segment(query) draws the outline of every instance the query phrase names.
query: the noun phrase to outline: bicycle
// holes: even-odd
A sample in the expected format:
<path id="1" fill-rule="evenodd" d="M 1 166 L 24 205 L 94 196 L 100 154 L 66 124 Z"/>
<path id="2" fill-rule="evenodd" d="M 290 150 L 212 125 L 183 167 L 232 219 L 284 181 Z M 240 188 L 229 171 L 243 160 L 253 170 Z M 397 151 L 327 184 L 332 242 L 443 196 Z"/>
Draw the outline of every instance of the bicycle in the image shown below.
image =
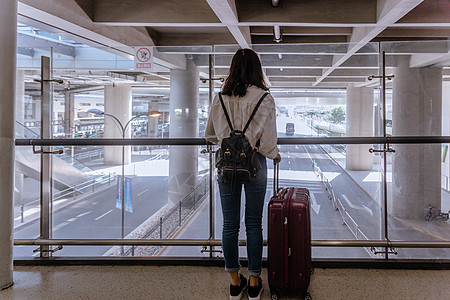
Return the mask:
<path id="1" fill-rule="evenodd" d="M 449 218 L 450 211 L 446 212 L 443 212 L 435 207 L 429 205 L 428 209 L 426 209 L 426 212 L 424 217 L 425 221 L 438 220 L 446 221 L 450 219 Z"/>

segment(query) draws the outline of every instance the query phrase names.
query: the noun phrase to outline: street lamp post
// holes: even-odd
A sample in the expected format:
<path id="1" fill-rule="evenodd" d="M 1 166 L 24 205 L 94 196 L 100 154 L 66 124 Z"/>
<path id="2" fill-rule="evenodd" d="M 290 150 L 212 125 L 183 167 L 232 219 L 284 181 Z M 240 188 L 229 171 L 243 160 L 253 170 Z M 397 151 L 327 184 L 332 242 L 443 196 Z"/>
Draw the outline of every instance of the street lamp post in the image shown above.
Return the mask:
<path id="1" fill-rule="evenodd" d="M 125 182 L 124 163 L 124 159 L 125 155 L 124 153 L 125 145 L 122 145 L 122 167 L 121 190 L 121 204 L 122 202 L 121 209 L 121 238 L 124 239 L 125 235 L 124 229 L 125 207 Z M 89 109 L 88 112 L 89 114 L 98 115 L 108 116 L 112 118 L 119 125 L 122 132 L 122 139 L 125 139 L 126 130 L 131 121 L 142 116 L 147 116 L 147 114 L 143 114 L 136 116 L 132 118 L 123 126 L 122 122 L 118 118 L 111 114 L 106 113 L 98 109 Z M 121 246 L 121 255 L 124 256 L 124 246 Z"/>

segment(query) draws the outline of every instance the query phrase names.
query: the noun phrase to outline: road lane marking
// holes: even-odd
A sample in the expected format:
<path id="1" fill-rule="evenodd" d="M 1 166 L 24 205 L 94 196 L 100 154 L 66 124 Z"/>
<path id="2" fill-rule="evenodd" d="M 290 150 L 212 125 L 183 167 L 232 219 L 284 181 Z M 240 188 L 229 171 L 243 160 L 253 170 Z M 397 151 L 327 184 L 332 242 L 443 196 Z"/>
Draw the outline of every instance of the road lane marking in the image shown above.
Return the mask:
<path id="1" fill-rule="evenodd" d="M 150 189 L 148 188 L 146 189 L 137 195 L 140 196 L 145 193 Z"/>
<path id="2" fill-rule="evenodd" d="M 428 232 L 420 229 L 419 228 L 412 225 L 410 225 L 398 219 L 397 219 L 400 223 L 406 226 L 423 233 L 428 235 L 439 239 L 444 241 L 448 242 L 449 240 L 445 238 Z"/>
<path id="3" fill-rule="evenodd" d="M 109 210 L 109 211 L 105 213 L 94 219 L 96 221 L 100 219 L 113 211 L 114 210 Z"/>
<path id="4" fill-rule="evenodd" d="M 359 210 L 363 209 L 367 211 L 369 214 L 373 216 L 373 213 L 371 209 L 363 205 L 361 206 L 352 204 L 351 202 L 345 194 L 342 194 L 342 195 L 344 199 L 351 208 L 355 209 L 359 209 Z"/>
<path id="5" fill-rule="evenodd" d="M 364 204 L 362 207 L 362 208 L 366 210 L 371 216 L 373 216 L 373 212 L 371 208 L 370 210 L 370 208 L 365 206 Z"/>
<path id="6" fill-rule="evenodd" d="M 309 152 L 306 147 L 306 146 L 303 145 L 304 148 L 308 156 L 312 163 L 314 163 L 314 162 Z"/>
<path id="7" fill-rule="evenodd" d="M 71 222 L 72 222 L 78 219 L 76 218 L 71 218 L 66 221 Z"/>
<path id="8" fill-rule="evenodd" d="M 76 216 L 78 218 L 86 215 L 92 212 L 93 211 L 89 211 L 84 213 L 83 213 Z"/>
<path id="9" fill-rule="evenodd" d="M 355 205 L 353 204 L 352 203 L 349 199 L 345 194 L 342 194 L 342 196 L 346 202 L 351 208 L 355 209 L 359 208 Z"/>
<path id="10" fill-rule="evenodd" d="M 316 199 L 314 195 L 314 193 L 310 193 L 311 201 L 311 209 L 312 207 L 316 214 L 319 214 L 320 209 L 320 205 L 318 205 Z"/>
<path id="11" fill-rule="evenodd" d="M 56 226 L 53 227 L 53 231 L 56 231 L 65 226 L 71 223 L 66 221 L 62 223 L 61 223 Z"/>

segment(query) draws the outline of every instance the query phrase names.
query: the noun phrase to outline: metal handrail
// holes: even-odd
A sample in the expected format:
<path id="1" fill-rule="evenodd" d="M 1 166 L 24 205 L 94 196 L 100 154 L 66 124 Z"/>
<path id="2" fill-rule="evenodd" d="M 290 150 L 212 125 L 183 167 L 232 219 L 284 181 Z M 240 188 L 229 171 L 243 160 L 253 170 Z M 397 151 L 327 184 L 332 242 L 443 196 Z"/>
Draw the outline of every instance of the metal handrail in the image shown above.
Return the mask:
<path id="1" fill-rule="evenodd" d="M 204 240 L 198 239 L 14 239 L 14 245 L 48 245 L 99 246 L 210 246 L 221 246 L 223 241 L 215 239 L 208 239 Z M 16 146 L 47 146 L 100 145 L 106 146 L 111 145 L 189 145 L 196 146 L 207 145 L 210 143 L 202 138 L 160 138 L 156 139 L 47 139 L 15 139 Z M 409 144 L 432 143 L 450 143 L 450 136 L 404 136 L 400 137 L 351 137 L 329 138 L 278 138 L 278 145 L 301 144 Z M 312 240 L 312 246 L 317 247 L 386 247 L 409 248 L 450 248 L 450 241 L 439 241 L 435 242 L 423 241 L 402 241 L 380 240 Z M 246 241 L 240 239 L 239 246 L 246 246 Z M 266 239 L 263 245 L 267 245 Z"/>
<path id="2" fill-rule="evenodd" d="M 115 175 L 111 176 L 111 174 L 105 174 L 100 176 L 102 177 L 98 180 L 90 180 L 79 184 L 72 187 L 67 188 L 58 192 L 58 193 L 54 195 L 53 200 L 57 200 L 64 197 L 68 196 L 76 192 L 80 192 L 84 189 L 91 188 L 89 187 L 95 186 L 98 184 L 103 184 L 108 182 L 112 180 L 110 179 L 115 177 Z M 25 204 L 23 205 L 30 205 L 36 203 L 40 201 L 40 199 L 37 199 L 32 201 Z"/>
<path id="3" fill-rule="evenodd" d="M 223 242 L 219 239 L 15 239 L 13 244 L 17 246 L 38 245 L 50 245 L 85 246 L 221 246 Z M 314 247 L 386 247 L 409 248 L 450 248 L 450 241 L 438 241 L 434 242 L 424 241 L 414 241 L 370 240 L 312 240 L 311 245 Z M 246 240 L 239 240 L 239 246 L 246 246 Z M 264 246 L 267 246 L 267 240 L 263 241 Z"/>
<path id="4" fill-rule="evenodd" d="M 351 216 L 342 204 L 339 198 L 335 196 L 334 190 L 328 179 L 324 175 L 320 168 L 313 159 L 313 167 L 314 171 L 318 177 L 320 177 L 322 183 L 324 184 L 327 191 L 328 197 L 331 201 L 334 209 L 340 213 L 342 219 L 342 223 L 347 226 L 347 227 L 357 240 L 360 236 L 366 240 L 369 240 L 367 236 L 363 233 L 360 227 L 357 223 Z M 377 257 L 373 253 L 369 247 L 363 247 L 371 257 Z M 354 229 L 352 227 L 349 223 L 353 223 Z"/>
<path id="5" fill-rule="evenodd" d="M 119 138 L 115 139 L 15 139 L 15 146 L 71 146 L 78 145 L 101 146 L 134 145 L 206 145 L 211 144 L 203 138 L 152 138 L 124 139 Z M 450 136 L 393 136 L 389 137 L 327 137 L 317 138 L 313 137 L 297 138 L 278 138 L 278 145 L 284 145 L 307 144 L 394 144 L 419 144 L 423 143 L 427 144 L 436 143 L 450 143 Z"/>

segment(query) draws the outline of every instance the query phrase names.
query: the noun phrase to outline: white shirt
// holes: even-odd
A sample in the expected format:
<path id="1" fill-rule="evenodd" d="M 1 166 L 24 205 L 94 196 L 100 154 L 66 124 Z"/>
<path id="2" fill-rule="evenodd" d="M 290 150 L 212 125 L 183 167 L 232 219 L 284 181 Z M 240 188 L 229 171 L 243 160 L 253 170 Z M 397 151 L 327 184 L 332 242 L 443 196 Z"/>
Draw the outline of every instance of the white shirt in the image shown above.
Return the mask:
<path id="1" fill-rule="evenodd" d="M 270 159 L 274 159 L 278 155 L 276 121 L 276 111 L 274 99 L 269 93 L 262 102 L 245 133 L 245 135 L 253 148 L 256 148 L 259 153 Z M 249 86 L 244 97 L 222 95 L 223 100 L 234 130 L 243 130 L 246 123 L 261 97 L 266 91 L 255 86 Z M 214 144 L 221 145 L 222 139 L 230 136 L 230 129 L 218 96 L 216 95 L 211 105 L 205 136 L 207 140 Z M 260 146 L 256 147 L 257 140 L 260 140 Z"/>

